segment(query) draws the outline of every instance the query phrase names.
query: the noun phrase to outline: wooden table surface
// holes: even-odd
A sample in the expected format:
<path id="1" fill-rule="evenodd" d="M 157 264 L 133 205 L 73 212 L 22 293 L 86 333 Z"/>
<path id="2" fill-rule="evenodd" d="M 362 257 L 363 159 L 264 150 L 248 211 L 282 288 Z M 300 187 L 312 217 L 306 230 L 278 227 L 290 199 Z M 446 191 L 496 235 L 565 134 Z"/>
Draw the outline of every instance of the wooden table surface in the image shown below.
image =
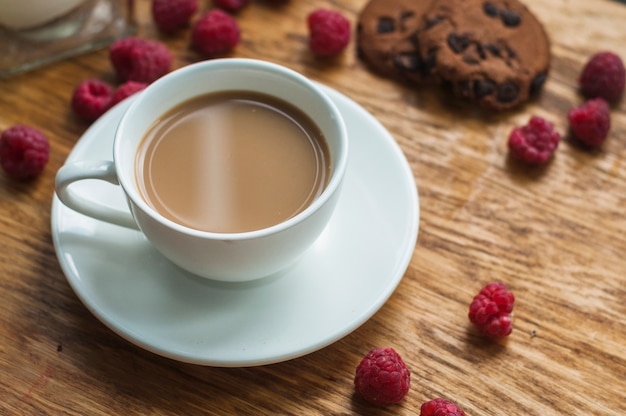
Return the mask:
<path id="1" fill-rule="evenodd" d="M 181 363 L 141 349 L 112 332 L 89 312 L 72 290 L 59 265 L 52 242 L 50 213 L 55 174 L 88 126 L 73 115 L 68 102 L 77 83 L 89 77 L 115 82 L 105 49 L 0 81 L 0 130 L 22 122 L 40 128 L 51 140 L 51 158 L 43 174 L 34 181 L 17 182 L 0 175 L 0 415 L 222 414 L 324 414 L 418 415 L 421 403 L 441 396 L 457 403 L 470 415 L 622 415 L 626 408 L 626 99 L 611 108 L 612 127 L 609 139 L 600 149 L 591 151 L 576 144 L 567 133 L 566 111 L 582 101 L 575 80 L 585 61 L 598 50 L 612 50 L 626 59 L 626 6 L 609 0 L 525 0 L 546 27 L 552 41 L 552 71 L 539 99 L 515 111 L 497 115 L 483 114 L 428 89 L 418 91 L 371 74 L 356 57 L 354 40 L 344 54 L 335 60 L 317 60 L 307 51 L 306 15 L 319 6 L 341 11 L 354 23 L 366 0 L 296 0 L 281 2 L 255 0 L 237 16 L 243 39 L 231 56 L 257 58 L 284 64 L 347 95 L 372 113 L 391 133 L 408 158 L 419 192 L 421 217 L 418 241 L 405 276 L 386 304 L 371 319 L 339 341 L 316 352 L 283 363 L 245 368 L 220 368 Z M 410 392 L 400 404 L 376 410 L 355 397 L 353 390 L 354 367 L 371 347 L 394 347 L 402 356 L 413 374 Z M 516 296 L 513 333 L 501 343 L 484 340 L 473 330 L 467 318 L 468 304 L 484 283 L 505 281 Z M 526 122 L 532 114 L 550 119 L 564 137 L 553 161 L 544 168 L 527 168 L 509 160 L 506 140 L 511 128 Z M 137 1 L 138 35 L 163 41 L 174 51 L 176 68 L 202 59 L 188 47 L 188 30 L 170 38 L 159 35 L 151 21 L 147 0 Z"/>

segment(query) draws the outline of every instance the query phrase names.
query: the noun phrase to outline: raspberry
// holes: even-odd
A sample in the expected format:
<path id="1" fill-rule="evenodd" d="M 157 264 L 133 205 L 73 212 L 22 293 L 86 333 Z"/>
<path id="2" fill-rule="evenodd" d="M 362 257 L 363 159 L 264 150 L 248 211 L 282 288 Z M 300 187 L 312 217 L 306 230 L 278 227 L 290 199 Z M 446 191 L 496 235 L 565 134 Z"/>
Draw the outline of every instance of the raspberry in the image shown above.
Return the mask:
<path id="1" fill-rule="evenodd" d="M 513 129 L 508 140 L 508 145 L 511 155 L 517 159 L 530 164 L 540 164 L 545 162 L 550 159 L 558 146 L 560 139 L 560 134 L 553 130 L 553 124 L 539 117 L 533 116 L 527 125 Z"/>
<path id="2" fill-rule="evenodd" d="M 0 137 L 0 164 L 7 174 L 11 177 L 17 179 L 28 179 L 36 176 L 42 172 L 49 159 L 49 143 L 47 138 L 38 130 L 32 127 L 23 125 L 16 125 L 4 131 Z"/>
<path id="3" fill-rule="evenodd" d="M 173 33 L 189 25 L 191 19 L 198 9 L 198 0 L 152 0 L 152 6 L 151 8 L 153 19 L 159 30 L 168 33 Z"/>
<path id="4" fill-rule="evenodd" d="M 401 401 L 408 391 L 410 386 L 410 373 L 405 364 L 397 352 L 391 348 L 374 348 L 368 352 L 357 367 L 354 382 L 356 391 L 365 399 L 372 403 L 382 405 L 397 403 Z"/>
<path id="5" fill-rule="evenodd" d="M 626 78 L 624 65 L 620 57 L 610 52 L 601 52 L 592 56 L 583 69 L 578 81 L 584 95 L 589 98 L 594 98 L 598 97 L 603 98 L 608 101 L 613 101 L 620 97 L 624 90 Z"/>
<path id="6" fill-rule="evenodd" d="M 307 21 L 308 27 L 310 33 L 309 44 L 310 49 L 318 56 L 330 56 L 338 54 L 344 50 L 350 41 L 351 32 L 351 28 L 349 20 L 339 13 L 334 11 L 323 9 L 318 9 L 308 15 Z"/>
<path id="7" fill-rule="evenodd" d="M 119 78 L 123 81 L 132 81 L 150 83 L 169 72 L 172 62 L 172 55 L 165 45 L 159 42 L 135 37 L 129 37 L 120 39 L 113 43 L 109 49 L 109 56 L 112 64 Z"/>
<path id="8" fill-rule="evenodd" d="M 441 398 L 438 398 L 431 401 L 422 404 L 420 412 L 420 416 L 465 416 L 465 412 L 456 405 L 449 401 Z"/>
<path id="9" fill-rule="evenodd" d="M 146 88 L 148 84 L 132 81 L 127 81 L 127 82 L 118 87 L 113 93 L 110 99 L 109 108 L 113 106 L 127 98 L 132 95 Z"/>
<path id="10" fill-rule="evenodd" d="M 235 19 L 224 11 L 218 9 L 214 9 L 207 12 L 197 21 L 193 28 L 192 35 L 192 44 L 195 49 L 206 56 L 212 56 L 229 52 L 239 43 L 240 37 L 240 29 Z"/>
<path id="11" fill-rule="evenodd" d="M 108 109 L 112 93 L 111 87 L 105 82 L 95 79 L 88 79 L 80 83 L 75 90 L 73 94 L 71 103 L 73 111 L 81 118 L 87 121 L 93 121 L 100 117 Z"/>
<path id="12" fill-rule="evenodd" d="M 214 3 L 216 6 L 226 10 L 235 12 L 241 9 L 249 3 L 249 0 L 214 0 Z"/>
<path id="13" fill-rule="evenodd" d="M 577 137 L 583 142 L 591 146 L 599 146 L 604 142 L 608 134 L 610 127 L 610 112 L 608 103 L 601 98 L 596 98 L 587 101 L 579 107 L 573 108 L 568 112 L 568 118 L 569 124 L 573 133 Z"/>
<path id="14" fill-rule="evenodd" d="M 476 325 L 481 334 L 490 337 L 501 337 L 508 336 L 512 331 L 512 324 L 510 316 L 513 309 L 515 298 L 513 294 L 509 291 L 504 283 L 498 282 L 493 282 L 486 285 L 474 298 L 469 308 L 469 318 L 472 323 Z"/>

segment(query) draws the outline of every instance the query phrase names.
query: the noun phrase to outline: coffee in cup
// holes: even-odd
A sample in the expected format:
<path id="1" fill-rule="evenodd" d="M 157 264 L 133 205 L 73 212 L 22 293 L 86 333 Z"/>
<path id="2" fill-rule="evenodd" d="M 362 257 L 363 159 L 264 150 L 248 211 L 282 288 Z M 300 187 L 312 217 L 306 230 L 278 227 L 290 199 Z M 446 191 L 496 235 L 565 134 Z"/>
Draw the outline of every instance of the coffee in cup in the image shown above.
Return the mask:
<path id="1" fill-rule="evenodd" d="M 172 221 L 191 228 L 210 232 L 235 233 L 258 230 L 278 224 L 300 213 L 322 193 L 330 177 L 331 164 L 328 146 L 319 127 L 302 111 L 283 100 L 264 94 L 234 90 L 202 95 L 181 103 L 160 117 L 149 130 L 140 145 L 135 163 L 137 183 L 142 197 L 157 212 Z"/>

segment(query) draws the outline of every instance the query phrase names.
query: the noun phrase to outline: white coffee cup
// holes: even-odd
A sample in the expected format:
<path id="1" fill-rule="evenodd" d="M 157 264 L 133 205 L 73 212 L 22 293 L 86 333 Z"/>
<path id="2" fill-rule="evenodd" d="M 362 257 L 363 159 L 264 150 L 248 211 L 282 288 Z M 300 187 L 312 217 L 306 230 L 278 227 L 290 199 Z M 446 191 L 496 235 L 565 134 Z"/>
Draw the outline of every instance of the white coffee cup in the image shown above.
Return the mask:
<path id="1" fill-rule="evenodd" d="M 338 200 L 348 160 L 348 137 L 342 117 L 335 105 L 312 81 L 290 69 L 272 63 L 250 59 L 228 58 L 205 61 L 181 68 L 154 82 L 138 95 L 123 115 L 116 131 L 113 150 L 113 161 L 80 161 L 64 165 L 57 173 L 55 188 L 60 201 L 68 207 L 85 215 L 120 226 L 139 229 L 157 250 L 180 267 L 200 276 L 223 281 L 247 281 L 275 274 L 295 263 L 317 239 L 328 223 Z M 310 117 L 321 130 L 327 142 L 331 159 L 331 176 L 325 189 L 305 210 L 281 223 L 261 230 L 237 233 L 219 233 L 200 231 L 183 226 L 162 216 L 144 201 L 138 190 L 135 175 L 135 157 L 142 138 L 156 119 L 177 105 L 199 95 L 228 90 L 245 90 L 275 96 L 297 107 Z M 128 202 L 129 212 L 116 210 L 104 204 L 95 203 L 71 189 L 71 184 L 86 179 L 98 179 L 120 185 Z"/>

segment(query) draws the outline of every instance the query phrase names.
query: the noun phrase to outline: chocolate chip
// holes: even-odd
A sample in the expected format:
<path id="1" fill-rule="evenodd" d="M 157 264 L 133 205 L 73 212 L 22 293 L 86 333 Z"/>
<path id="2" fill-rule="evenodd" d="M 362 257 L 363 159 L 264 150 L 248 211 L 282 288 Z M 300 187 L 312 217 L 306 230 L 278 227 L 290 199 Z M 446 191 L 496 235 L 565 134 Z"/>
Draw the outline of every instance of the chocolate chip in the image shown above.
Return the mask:
<path id="1" fill-rule="evenodd" d="M 414 49 L 419 49 L 420 42 L 419 44 L 419 42 L 418 31 L 415 31 L 407 38 L 410 43 L 416 48 Z"/>
<path id="2" fill-rule="evenodd" d="M 467 54 L 463 55 L 463 62 L 467 63 L 469 65 L 474 65 L 472 66 L 480 65 L 480 61 L 470 54 Z"/>
<path id="3" fill-rule="evenodd" d="M 504 82 L 497 87 L 497 91 L 496 98 L 499 102 L 504 103 L 508 103 L 512 102 L 516 100 L 518 96 L 518 86 L 511 82 Z"/>
<path id="4" fill-rule="evenodd" d="M 449 47 L 454 53 L 458 54 L 462 52 L 469 46 L 470 42 L 466 36 L 462 35 L 458 35 L 454 33 L 450 33 L 448 36 L 447 41 Z"/>
<path id="5" fill-rule="evenodd" d="M 405 23 L 415 16 L 415 14 L 413 11 L 405 11 L 400 14 L 398 27 L 399 26 L 400 31 L 406 31 L 407 29 L 407 23 Z"/>
<path id="6" fill-rule="evenodd" d="M 426 18 L 426 19 L 424 27 L 424 31 L 430 29 L 440 23 L 444 20 L 444 16 L 436 16 L 431 18 L 432 17 Z"/>
<path id="7" fill-rule="evenodd" d="M 421 58 L 417 52 L 402 52 L 394 55 L 392 59 L 395 66 L 400 70 L 406 72 L 410 72 L 415 73 L 419 72 L 423 70 L 423 63 Z"/>
<path id="8" fill-rule="evenodd" d="M 535 77 L 531 83 L 529 91 L 530 95 L 533 95 L 539 92 L 545 82 L 547 77 L 547 73 L 544 72 L 539 74 Z"/>
<path id="9" fill-rule="evenodd" d="M 405 11 L 401 13 L 400 17 L 400 21 L 404 21 L 414 16 L 416 14 L 412 11 Z"/>
<path id="10" fill-rule="evenodd" d="M 435 65 L 436 59 L 436 54 L 437 50 L 433 48 L 428 51 L 425 57 L 422 56 L 416 51 L 398 52 L 392 57 L 393 65 L 401 71 L 411 73 L 420 73 L 424 76 L 428 76 Z"/>
<path id="11" fill-rule="evenodd" d="M 485 14 L 491 17 L 497 17 L 498 15 L 498 8 L 494 4 L 489 2 L 485 2 L 484 4 L 483 2 L 483 10 Z"/>
<path id="12" fill-rule="evenodd" d="M 474 96 L 479 99 L 489 95 L 493 94 L 496 88 L 495 82 L 488 80 L 476 80 L 474 83 Z"/>
<path id="13" fill-rule="evenodd" d="M 378 21 L 377 29 L 376 29 L 378 34 L 382 34 L 395 32 L 395 23 L 393 19 L 389 17 L 380 17 Z"/>
<path id="14" fill-rule="evenodd" d="M 490 52 L 493 56 L 497 57 L 501 57 L 501 51 L 500 47 L 494 44 L 485 44 L 484 47 L 486 50 Z"/>
<path id="15" fill-rule="evenodd" d="M 481 44 L 480 43 L 476 43 L 476 51 L 481 60 L 486 60 L 487 57 Z"/>
<path id="16" fill-rule="evenodd" d="M 506 45 L 506 50 L 508 57 L 512 59 L 516 58 L 517 54 L 514 50 L 507 46 Z"/>
<path id="17" fill-rule="evenodd" d="M 500 17 L 505 26 L 510 27 L 515 27 L 519 26 L 521 22 L 521 18 L 519 14 L 513 11 L 509 10 L 504 10 L 500 12 Z"/>

